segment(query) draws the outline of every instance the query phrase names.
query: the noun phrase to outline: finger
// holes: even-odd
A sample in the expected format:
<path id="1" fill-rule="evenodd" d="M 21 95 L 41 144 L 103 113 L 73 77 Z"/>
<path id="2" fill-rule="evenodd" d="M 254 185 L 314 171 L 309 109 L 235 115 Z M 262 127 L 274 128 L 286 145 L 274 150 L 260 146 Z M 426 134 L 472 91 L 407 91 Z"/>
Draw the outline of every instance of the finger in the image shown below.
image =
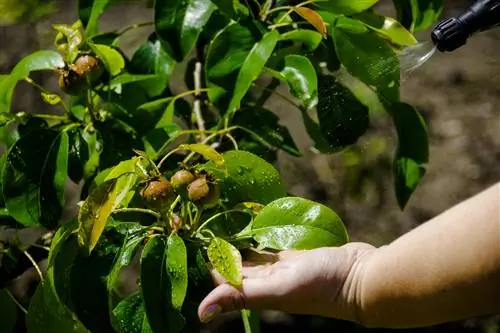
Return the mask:
<path id="1" fill-rule="evenodd" d="M 244 309 L 274 309 L 277 291 L 279 286 L 271 279 L 244 279 L 241 288 L 236 288 L 228 284 L 223 284 L 214 289 L 201 303 L 198 309 L 198 314 L 201 321 L 206 323 L 212 320 L 221 313 Z"/>

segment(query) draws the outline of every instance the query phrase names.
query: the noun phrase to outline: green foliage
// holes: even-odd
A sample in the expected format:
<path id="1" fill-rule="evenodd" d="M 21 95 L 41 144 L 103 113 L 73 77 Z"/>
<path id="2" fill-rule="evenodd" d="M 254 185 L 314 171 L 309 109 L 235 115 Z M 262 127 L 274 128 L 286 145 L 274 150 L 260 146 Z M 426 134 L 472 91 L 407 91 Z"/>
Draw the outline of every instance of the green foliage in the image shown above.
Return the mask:
<path id="1" fill-rule="evenodd" d="M 196 309 L 201 299 L 214 287 L 208 268 L 209 263 L 230 283 L 237 286 L 242 284 L 242 248 L 277 250 L 341 246 L 350 240 L 341 218 L 330 208 L 303 198 L 290 197 L 278 170 L 272 165 L 279 152 L 302 157 L 303 153 L 277 115 L 265 104 L 273 94 L 294 105 L 290 112 L 300 112 L 317 153 L 335 154 L 356 143 L 370 128 L 370 107 L 356 86 L 343 80 L 350 76 L 361 90 L 371 92 L 394 122 L 398 140 L 394 163 L 395 193 L 403 209 L 423 177 L 429 153 L 426 125 L 416 110 L 399 99 L 400 72 L 397 54 L 400 48 L 417 42 L 411 32 L 423 29 L 436 20 L 443 4 L 439 1 L 397 1 L 398 19 L 378 15 L 372 8 L 377 1 L 326 0 L 291 4 L 279 1 L 268 7 L 256 2 L 215 0 L 159 0 L 153 3 L 154 21 L 103 33 L 98 18 L 117 1 L 99 0 L 79 0 L 77 21 L 53 25 L 56 50 L 40 50 L 22 59 L 10 73 L 0 76 L 0 142 L 7 150 L 1 158 L 2 224 L 19 227 L 44 227 L 50 232 L 40 241 L 49 246 L 47 275 L 30 300 L 26 324 L 28 332 L 133 332 L 150 333 L 199 331 Z M 13 110 L 12 101 L 17 84 L 23 80 L 39 89 L 44 102 L 62 111 L 57 115 Z M 118 45 L 124 33 L 144 24 L 154 26 L 154 31 L 128 58 Z M 2 287 L 22 266 L 23 251 L 34 252 L 11 243 L 3 251 L 11 255 L 1 265 Z M 78 213 L 68 222 L 62 221 L 66 186 L 69 180 L 83 184 Z M 0 292 L 0 312 L 13 314 L 0 317 L 1 327 L 10 332 L 17 312 L 7 294 Z M 50 91 L 29 77 L 33 71 L 47 71 L 56 76 L 60 90 Z M 140 278 L 130 291 L 123 288 L 123 270 L 138 265 Z M 182 68 L 187 90 L 175 95 L 171 86 L 174 70 Z M 258 314 L 241 312 L 247 331 L 259 329 Z M 187 184 L 173 186 L 170 178 L 180 170 L 191 175 Z M 281 83 L 288 88 L 288 93 L 276 92 Z M 272 78 L 266 87 L 263 78 Z"/>

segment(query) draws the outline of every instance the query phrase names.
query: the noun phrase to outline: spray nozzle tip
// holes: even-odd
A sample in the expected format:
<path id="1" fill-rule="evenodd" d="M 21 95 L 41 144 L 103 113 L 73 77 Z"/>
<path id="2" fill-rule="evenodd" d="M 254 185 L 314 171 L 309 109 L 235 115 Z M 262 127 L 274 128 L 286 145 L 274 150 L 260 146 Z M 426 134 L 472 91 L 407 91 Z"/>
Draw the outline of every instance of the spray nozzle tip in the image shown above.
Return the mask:
<path id="1" fill-rule="evenodd" d="M 466 28 L 460 20 L 456 18 L 449 18 L 439 23 L 434 29 L 431 35 L 432 40 L 437 49 L 442 52 L 449 52 L 453 51 L 466 44 L 467 40 L 469 36 Z"/>

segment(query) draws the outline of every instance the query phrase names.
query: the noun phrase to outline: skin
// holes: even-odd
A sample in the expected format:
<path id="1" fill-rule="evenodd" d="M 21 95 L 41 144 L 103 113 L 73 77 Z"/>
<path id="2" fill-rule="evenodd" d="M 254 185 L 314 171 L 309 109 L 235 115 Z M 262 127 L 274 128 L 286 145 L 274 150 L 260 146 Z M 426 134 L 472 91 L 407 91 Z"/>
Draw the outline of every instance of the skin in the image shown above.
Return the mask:
<path id="1" fill-rule="evenodd" d="M 245 256 L 244 278 L 242 287 L 236 288 L 229 285 L 215 272 L 214 278 L 218 286 L 199 305 L 199 317 L 204 322 L 208 322 L 220 313 L 242 309 L 263 309 L 283 311 L 290 313 L 317 315 L 353 321 L 367 327 L 404 328 L 427 326 L 484 315 L 500 313 L 500 182 L 475 196 L 455 206 L 397 239 L 388 245 L 377 248 L 365 243 L 350 243 L 338 248 L 324 248 L 308 251 L 286 251 L 276 254 L 260 252 L 251 252 Z"/>

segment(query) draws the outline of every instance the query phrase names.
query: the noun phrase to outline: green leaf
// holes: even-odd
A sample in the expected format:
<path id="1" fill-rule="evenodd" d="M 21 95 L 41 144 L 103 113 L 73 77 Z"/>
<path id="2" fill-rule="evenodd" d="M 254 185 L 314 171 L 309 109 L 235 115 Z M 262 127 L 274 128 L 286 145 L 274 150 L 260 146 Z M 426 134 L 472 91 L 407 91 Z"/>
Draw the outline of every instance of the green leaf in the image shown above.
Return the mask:
<path id="1" fill-rule="evenodd" d="M 186 295 L 188 283 L 187 256 L 187 252 L 184 240 L 175 233 L 173 233 L 168 237 L 165 256 L 166 258 L 166 267 L 171 289 L 169 294 L 171 295 L 171 306 L 180 312 Z"/>
<path id="2" fill-rule="evenodd" d="M 314 3 L 319 7 L 326 9 L 336 14 L 342 14 L 349 15 L 361 12 L 366 10 L 374 6 L 379 0 L 358 0 L 354 1 L 350 0 L 319 0 Z"/>
<path id="3" fill-rule="evenodd" d="M 318 83 L 315 69 L 311 62 L 306 57 L 298 55 L 286 55 L 282 67 L 278 69 L 280 76 L 277 78 L 287 82 L 291 94 L 300 100 L 306 109 L 309 109 L 315 106 L 317 102 L 317 93 Z"/>
<path id="4" fill-rule="evenodd" d="M 10 213 L 17 221 L 26 226 L 42 225 L 48 228 L 54 228 L 59 221 L 64 203 L 64 190 L 67 177 L 68 155 L 68 137 L 66 133 L 42 129 L 25 134 L 10 150 L 3 171 L 2 188 L 5 204 Z"/>
<path id="5" fill-rule="evenodd" d="M 84 247 L 89 255 L 96 245 L 113 210 L 118 207 L 138 178 L 135 173 L 129 173 L 107 181 L 100 185 L 92 191 L 83 204 L 79 211 L 78 219 L 79 225 L 78 235 L 80 244 Z"/>
<path id="6" fill-rule="evenodd" d="M 79 17 L 83 24 L 85 28 L 85 34 L 87 38 L 95 36 L 99 31 L 98 23 L 100 17 L 108 5 L 110 1 L 108 0 L 79 0 L 78 4 L 79 8 Z"/>
<path id="7" fill-rule="evenodd" d="M 68 132 L 69 138 L 69 174 L 72 180 L 77 183 L 83 178 L 85 180 L 92 176 L 95 172 L 99 164 L 100 148 L 97 142 L 97 136 L 96 132 L 89 132 L 83 129 L 78 128 Z"/>
<path id="8" fill-rule="evenodd" d="M 122 55 L 118 51 L 111 47 L 106 45 L 88 43 L 97 56 L 101 59 L 104 65 L 109 72 L 111 76 L 115 76 L 121 73 L 125 66 L 125 61 Z"/>
<path id="9" fill-rule="evenodd" d="M 213 238 L 207 250 L 208 257 L 211 263 L 220 275 L 226 279 L 229 284 L 236 286 L 241 286 L 242 282 L 242 260 L 241 255 L 235 247 L 228 242 L 221 238 Z"/>
<path id="10" fill-rule="evenodd" d="M 154 74 L 143 74 L 145 75 L 137 74 L 137 75 L 126 73 L 124 73 L 114 78 L 110 81 L 110 86 L 114 86 L 123 85 L 127 84 L 132 83 L 140 82 L 148 80 L 154 80 L 159 78 L 161 76 Z"/>
<path id="11" fill-rule="evenodd" d="M 302 29 L 298 29 L 283 33 L 281 36 L 281 41 L 293 41 L 302 43 L 307 51 L 313 51 L 318 48 L 323 38 L 321 34 L 317 32 L 312 30 Z"/>
<path id="12" fill-rule="evenodd" d="M 172 291 L 169 276 L 166 265 L 167 261 L 166 255 L 167 241 L 161 236 L 153 236 L 145 246 L 141 258 L 141 284 L 147 317 L 153 332 L 180 332 L 185 323 L 184 319 L 180 313 L 171 307 Z"/>
<path id="13" fill-rule="evenodd" d="M 90 333 L 87 329 L 71 315 L 61 302 L 57 298 L 51 285 L 48 281 L 40 283 L 30 301 L 26 322 L 27 331 L 31 333 L 61 332 L 84 333 Z"/>
<path id="14" fill-rule="evenodd" d="M 233 112 L 240 107 L 241 101 L 246 94 L 252 83 L 260 76 L 265 64 L 272 54 L 279 40 L 280 36 L 278 30 L 272 30 L 264 35 L 261 41 L 255 44 L 243 63 L 239 72 L 231 100 L 229 104 L 228 111 Z"/>
<path id="15" fill-rule="evenodd" d="M 120 333 L 153 333 L 146 316 L 143 298 L 141 292 L 137 291 L 119 303 L 113 311 L 114 316 L 117 318 L 118 328 Z"/>
<path id="16" fill-rule="evenodd" d="M 235 89 L 235 83 L 245 60 L 254 46 L 260 39 L 262 35 L 252 26 L 232 22 L 222 30 L 216 34 L 209 46 L 207 51 L 205 69 L 205 75 L 206 85 L 209 89 L 208 94 L 209 99 L 223 111 L 227 110 L 232 95 Z"/>
<path id="17" fill-rule="evenodd" d="M 125 238 L 124 242 L 114 262 L 110 273 L 107 278 L 107 287 L 110 309 L 114 309 L 119 299 L 123 298 L 123 296 L 120 292 L 119 287 L 119 279 L 122 269 L 130 265 L 139 247 L 146 237 L 145 233 L 142 227 L 137 230 L 138 231 L 133 232 Z M 115 315 L 116 325 L 120 326 L 120 320 L 124 319 Z"/>
<path id="18" fill-rule="evenodd" d="M 407 46 L 417 44 L 418 42 L 411 32 L 406 29 L 403 25 L 396 20 L 390 17 L 385 17 L 381 15 L 374 13 L 368 12 L 364 12 L 352 16 L 352 18 L 360 21 L 368 27 L 376 32 L 384 38 L 389 40 L 392 44 Z"/>
<path id="19" fill-rule="evenodd" d="M 239 203 L 246 202 L 252 202 L 266 204 L 278 198 L 286 196 L 286 189 L 279 173 L 271 164 L 256 155 L 243 151 L 229 151 L 222 154 L 227 166 L 227 176 L 215 167 L 213 162 L 209 162 L 202 166 L 202 168 L 214 174 L 220 181 L 222 197 L 227 201 L 227 205 L 231 207 Z"/>
<path id="20" fill-rule="evenodd" d="M 396 8 L 398 21 L 404 26 L 411 31 L 417 32 L 424 31 L 429 28 L 437 22 L 441 16 L 444 6 L 444 0 L 396 0 L 398 1 L 393 1 Z"/>
<path id="21" fill-rule="evenodd" d="M 317 111 L 320 129 L 323 136 L 328 143 L 330 148 L 342 148 L 355 143 L 367 131 L 370 122 L 369 117 L 369 109 L 358 100 L 349 89 L 345 87 L 332 76 L 320 76 L 319 81 L 319 101 L 317 107 Z"/>
<path id="22" fill-rule="evenodd" d="M 172 56 L 168 54 L 165 49 L 166 45 L 156 35 L 152 35 L 146 42 L 142 44 L 132 57 L 130 71 L 132 74 L 157 75 L 157 78 L 141 82 L 141 86 L 146 90 L 150 97 L 154 97 L 163 93 L 168 86 L 169 79 L 173 72 L 176 62 Z"/>
<path id="23" fill-rule="evenodd" d="M 7 333 L 13 333 L 15 328 L 18 316 L 18 312 L 17 307 L 10 296 L 9 296 L 8 292 L 1 288 L 0 293 L 0 327 L 2 327 L 2 332 Z"/>
<path id="24" fill-rule="evenodd" d="M 426 172 L 426 168 L 429 158 L 429 143 L 427 127 L 423 118 L 412 106 L 404 103 L 399 103 L 392 106 L 391 112 L 398 136 L 398 144 L 394 164 L 395 184 L 396 194 L 400 208 L 404 209 L 411 196 L 418 186 Z"/>
<path id="25" fill-rule="evenodd" d="M 156 32 L 165 42 L 169 44 L 173 56 L 178 62 L 182 62 L 194 47 L 203 28 L 208 21 L 215 8 L 214 4 L 209 0 L 155 0 L 155 26 Z"/>
<path id="26" fill-rule="evenodd" d="M 216 151 L 215 149 L 208 145 L 204 144 L 183 144 L 178 146 L 179 149 L 187 150 L 196 153 L 201 154 L 205 159 L 213 162 L 217 168 L 225 170 L 225 162 L 223 156 Z"/>
<path id="27" fill-rule="evenodd" d="M 280 119 L 277 115 L 267 109 L 256 107 L 247 107 L 236 113 L 231 124 L 241 126 L 244 130 L 233 131 L 233 135 L 238 142 L 247 141 L 257 142 L 267 149 L 280 149 L 294 156 L 300 156 L 302 155 L 299 149 L 296 145 L 288 129 L 279 123 Z"/>
<path id="28" fill-rule="evenodd" d="M 37 51 L 25 57 L 14 67 L 9 76 L 5 77 L 0 82 L 0 112 L 10 113 L 11 103 L 15 87 L 18 81 L 23 79 L 28 76 L 33 71 L 50 70 L 64 67 L 64 59 L 59 53 L 54 51 L 45 50 L 43 51 Z"/>
<path id="29" fill-rule="evenodd" d="M 306 199 L 294 197 L 288 197 L 276 200 L 269 204 L 256 216 L 252 225 L 252 233 L 255 239 L 259 244 L 261 248 L 268 248 L 278 250 L 297 249 L 306 250 L 320 247 L 335 246 L 341 246 L 349 241 L 346 229 L 342 221 L 336 213 L 329 208 L 321 204 Z"/>
<path id="30" fill-rule="evenodd" d="M 165 143 L 172 138 L 183 129 L 176 124 L 172 123 L 159 128 L 156 128 L 147 133 L 142 139 L 145 147 L 145 151 L 149 158 L 153 160 L 157 159 L 159 155 L 163 152 Z"/>
<path id="31" fill-rule="evenodd" d="M 336 49 L 339 60 L 349 73 L 362 81 L 368 85 L 376 87 L 379 92 L 390 101 L 399 101 L 399 95 L 400 75 L 398 58 L 390 46 L 380 37 L 375 33 L 371 31 L 358 21 L 344 17 L 339 17 L 333 29 L 333 35 Z"/>

